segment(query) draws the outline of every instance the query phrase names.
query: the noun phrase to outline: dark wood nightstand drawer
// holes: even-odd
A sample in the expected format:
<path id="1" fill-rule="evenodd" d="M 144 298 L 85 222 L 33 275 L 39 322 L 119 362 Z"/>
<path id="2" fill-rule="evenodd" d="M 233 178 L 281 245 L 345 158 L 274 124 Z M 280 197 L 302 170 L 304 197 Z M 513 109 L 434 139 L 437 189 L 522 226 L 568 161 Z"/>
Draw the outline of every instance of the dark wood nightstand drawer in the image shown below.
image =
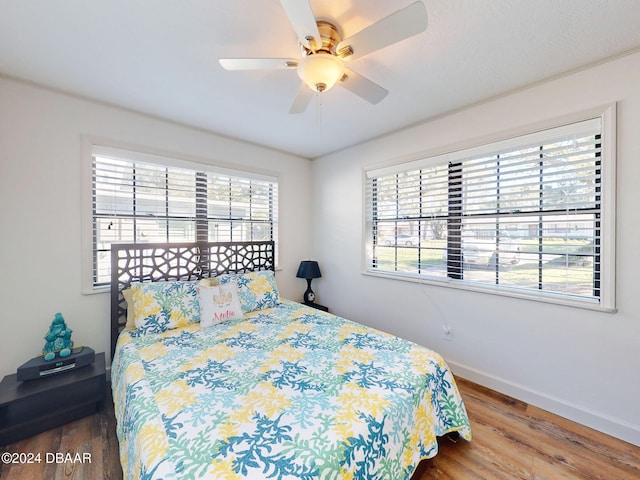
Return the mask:
<path id="1" fill-rule="evenodd" d="M 35 434 L 64 424 L 95 412 L 102 407 L 106 393 L 105 354 L 96 354 L 94 364 L 72 371 L 64 372 L 51 377 L 22 382 L 18 382 L 15 374 L 6 376 L 0 384 L 0 445 L 6 445 Z"/>
<path id="2" fill-rule="evenodd" d="M 328 307 L 312 302 L 304 302 L 304 305 L 320 310 L 327 312 L 329 311 Z"/>

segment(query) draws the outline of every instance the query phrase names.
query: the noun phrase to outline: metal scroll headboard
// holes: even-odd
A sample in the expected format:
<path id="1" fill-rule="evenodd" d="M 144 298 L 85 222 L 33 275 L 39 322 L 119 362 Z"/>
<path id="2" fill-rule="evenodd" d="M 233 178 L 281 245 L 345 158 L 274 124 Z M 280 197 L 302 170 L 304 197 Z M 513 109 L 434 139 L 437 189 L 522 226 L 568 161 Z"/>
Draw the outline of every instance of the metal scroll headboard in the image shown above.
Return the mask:
<path id="1" fill-rule="evenodd" d="M 275 270 L 274 246 L 274 241 L 253 241 L 251 242 L 209 242 L 175 243 L 123 244 L 112 244 L 111 249 L 111 355 L 113 359 L 117 337 L 126 324 L 126 303 L 121 292 L 132 283 L 139 282 L 181 280 L 196 280 L 215 276 L 226 273 L 242 273 L 261 270 Z"/>

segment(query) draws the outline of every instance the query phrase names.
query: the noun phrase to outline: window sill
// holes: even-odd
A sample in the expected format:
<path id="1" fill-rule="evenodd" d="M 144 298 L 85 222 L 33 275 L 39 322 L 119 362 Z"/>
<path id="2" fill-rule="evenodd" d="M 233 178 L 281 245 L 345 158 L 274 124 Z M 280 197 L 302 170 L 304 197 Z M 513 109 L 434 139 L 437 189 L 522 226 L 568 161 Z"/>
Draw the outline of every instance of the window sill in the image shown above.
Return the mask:
<path id="1" fill-rule="evenodd" d="M 83 288 L 81 292 L 83 296 L 84 295 L 89 295 L 98 294 L 109 293 L 110 291 L 110 285 L 106 285 L 104 286 Z"/>
<path id="2" fill-rule="evenodd" d="M 604 306 L 595 300 L 583 299 L 579 299 L 571 297 L 562 297 L 552 294 L 527 292 L 519 290 L 515 288 L 501 287 L 500 289 L 458 280 L 421 276 L 416 274 L 385 272 L 378 272 L 370 270 L 363 270 L 361 274 L 369 276 L 435 286 L 488 294 L 537 302 L 541 302 L 569 307 L 578 308 L 608 313 L 617 313 L 617 308 Z"/>

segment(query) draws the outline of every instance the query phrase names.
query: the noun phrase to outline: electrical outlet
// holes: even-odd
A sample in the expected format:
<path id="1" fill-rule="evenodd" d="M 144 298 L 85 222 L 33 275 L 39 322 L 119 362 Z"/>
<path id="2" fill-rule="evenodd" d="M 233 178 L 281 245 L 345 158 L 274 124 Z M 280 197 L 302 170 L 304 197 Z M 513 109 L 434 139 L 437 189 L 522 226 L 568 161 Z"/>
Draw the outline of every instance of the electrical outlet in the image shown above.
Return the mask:
<path id="1" fill-rule="evenodd" d="M 446 324 L 442 324 L 442 338 L 447 341 L 452 341 L 452 327 Z"/>

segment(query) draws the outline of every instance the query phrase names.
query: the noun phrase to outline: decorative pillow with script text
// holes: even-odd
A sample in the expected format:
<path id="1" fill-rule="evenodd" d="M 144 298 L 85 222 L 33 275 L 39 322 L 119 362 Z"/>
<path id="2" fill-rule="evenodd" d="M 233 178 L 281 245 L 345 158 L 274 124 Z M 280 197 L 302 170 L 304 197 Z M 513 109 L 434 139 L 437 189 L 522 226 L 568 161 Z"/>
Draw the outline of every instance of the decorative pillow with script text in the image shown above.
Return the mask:
<path id="1" fill-rule="evenodd" d="M 200 312 L 200 322 L 201 328 L 206 328 L 219 323 L 229 320 L 238 319 L 242 319 L 244 314 L 241 306 L 236 283 L 227 283 L 229 284 L 207 287 L 200 285 L 197 288 L 199 296 Z"/>

